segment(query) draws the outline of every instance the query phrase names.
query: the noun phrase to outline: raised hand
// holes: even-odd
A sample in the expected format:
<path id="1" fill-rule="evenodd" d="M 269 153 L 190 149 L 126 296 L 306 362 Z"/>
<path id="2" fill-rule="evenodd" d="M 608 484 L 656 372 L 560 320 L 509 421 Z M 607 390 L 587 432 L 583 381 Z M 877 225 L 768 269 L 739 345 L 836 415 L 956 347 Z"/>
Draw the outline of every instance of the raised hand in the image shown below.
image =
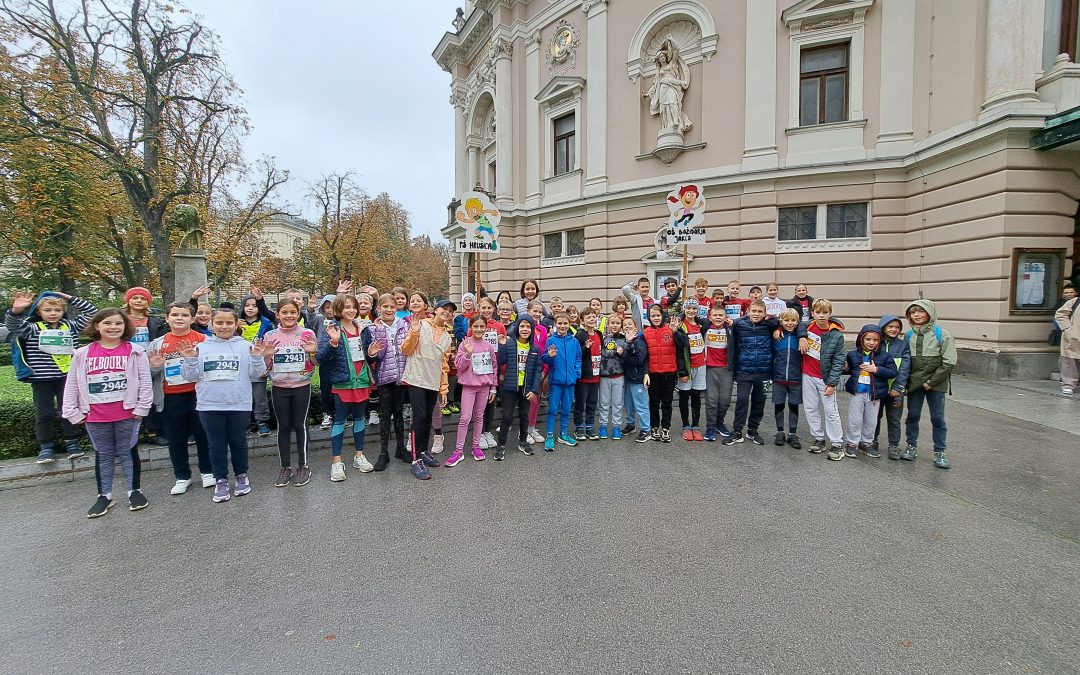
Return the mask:
<path id="1" fill-rule="evenodd" d="M 258 339 L 253 343 L 251 350 L 251 355 L 267 357 L 273 355 L 277 352 L 277 348 L 274 344 L 267 343 L 260 339 Z"/>
<path id="2" fill-rule="evenodd" d="M 334 324 L 330 324 L 326 326 L 326 331 L 329 338 L 329 342 L 332 347 L 338 346 L 341 336 L 341 332 L 338 326 Z"/>
<path id="3" fill-rule="evenodd" d="M 372 357 L 376 356 L 379 354 L 383 347 L 382 343 L 373 340 L 368 349 L 368 355 Z"/>
<path id="4" fill-rule="evenodd" d="M 312 311 L 316 309 L 316 300 L 314 296 L 308 296 L 307 307 L 308 311 Z"/>
<path id="5" fill-rule="evenodd" d="M 263 299 L 263 295 L 260 289 L 256 286 L 252 285 L 249 290 L 249 293 L 257 300 Z"/>
<path id="6" fill-rule="evenodd" d="M 341 280 L 338 285 L 336 291 L 337 294 L 345 294 L 350 292 L 353 286 L 352 281 L 348 280 Z"/>
<path id="7" fill-rule="evenodd" d="M 558 352 L 557 347 L 553 344 L 548 347 L 547 353 L 549 357 L 553 358 L 557 356 Z"/>
<path id="8" fill-rule="evenodd" d="M 191 299 L 197 300 L 203 296 L 207 295 L 211 292 L 211 288 L 208 286 L 204 286 L 198 288 L 193 291 L 191 295 Z"/>
<path id="9" fill-rule="evenodd" d="M 501 346 L 502 345 L 506 344 L 507 340 L 507 336 L 504 334 L 500 334 L 498 338 L 498 342 Z"/>
<path id="10" fill-rule="evenodd" d="M 159 368 L 164 365 L 165 359 L 159 350 L 153 350 L 146 353 L 150 367 Z"/>
<path id="11" fill-rule="evenodd" d="M 30 291 L 15 291 L 12 297 L 12 301 L 11 312 L 16 315 L 24 313 L 32 303 L 35 296 L 34 292 Z"/>
<path id="12" fill-rule="evenodd" d="M 177 347 L 180 355 L 186 358 L 193 358 L 199 356 L 195 345 L 186 340 L 177 342 Z"/>
<path id="13" fill-rule="evenodd" d="M 303 342 L 301 346 L 304 351 L 310 355 L 316 354 L 317 348 L 317 342 L 313 336 L 308 336 Z"/>
<path id="14" fill-rule="evenodd" d="M 471 356 L 474 352 L 475 348 L 473 342 L 470 340 L 463 342 L 466 353 Z"/>

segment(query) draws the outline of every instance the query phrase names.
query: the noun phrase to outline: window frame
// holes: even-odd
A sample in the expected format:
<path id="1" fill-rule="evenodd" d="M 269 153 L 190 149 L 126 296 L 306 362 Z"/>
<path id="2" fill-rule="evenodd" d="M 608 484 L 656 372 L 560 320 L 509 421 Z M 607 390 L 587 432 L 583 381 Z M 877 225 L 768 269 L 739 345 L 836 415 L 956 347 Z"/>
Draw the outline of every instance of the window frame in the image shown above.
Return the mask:
<path id="1" fill-rule="evenodd" d="M 777 207 L 775 239 L 776 253 L 787 253 L 813 251 L 848 250 L 871 250 L 872 218 L 872 200 L 863 201 L 840 201 L 816 204 L 790 204 Z M 865 204 L 865 235 L 850 237 L 828 237 L 828 207 Z M 815 208 L 815 235 L 813 239 L 780 239 L 781 214 L 786 209 L 804 209 Z"/>
<path id="2" fill-rule="evenodd" d="M 799 95 L 799 127 L 809 127 L 850 121 L 851 44 L 848 40 L 839 42 L 809 46 L 800 48 L 799 55 L 798 87 Z M 808 74 L 803 72 L 802 64 L 805 57 L 816 52 L 835 49 L 843 46 L 844 60 L 844 67 L 813 71 Z M 827 78 L 834 75 L 844 75 L 842 119 L 826 121 L 826 86 Z M 805 123 L 802 117 L 803 82 L 816 80 L 818 101 L 817 121 L 813 123 Z"/>
<path id="3" fill-rule="evenodd" d="M 1062 287 L 1066 249 L 1062 248 L 1039 248 L 1015 247 L 1012 251 L 1012 262 L 1010 272 L 1009 299 L 1009 315 L 1053 315 L 1057 304 L 1060 299 L 1060 291 Z M 1044 282 L 1045 307 L 1023 307 L 1019 305 L 1020 295 L 1018 285 L 1022 274 L 1021 265 L 1026 256 L 1041 257 L 1050 261 L 1052 267 L 1046 271 Z"/>
<path id="4" fill-rule="evenodd" d="M 551 119 L 552 147 L 552 176 L 557 177 L 572 172 L 577 166 L 576 148 L 577 124 L 576 110 L 571 110 Z M 570 131 L 559 134 L 557 130 L 558 122 L 572 117 L 573 126 Z M 566 157 L 568 161 L 566 166 L 560 168 L 559 157 L 559 149 L 561 142 L 566 144 Z"/>
<path id="5" fill-rule="evenodd" d="M 1062 0 L 1061 13 L 1061 20 L 1059 28 L 1059 37 L 1058 54 L 1068 53 L 1070 61 L 1075 63 L 1077 56 L 1077 44 L 1080 19 L 1080 0 Z"/>
<path id="6" fill-rule="evenodd" d="M 549 267 L 579 264 L 583 264 L 587 250 L 587 239 L 584 227 L 576 227 L 560 231 L 543 233 L 540 242 L 541 267 Z M 581 253 L 569 254 L 570 233 L 581 232 L 581 243 L 582 249 Z M 559 251 L 557 256 L 547 256 L 547 245 L 548 237 L 559 235 Z"/>

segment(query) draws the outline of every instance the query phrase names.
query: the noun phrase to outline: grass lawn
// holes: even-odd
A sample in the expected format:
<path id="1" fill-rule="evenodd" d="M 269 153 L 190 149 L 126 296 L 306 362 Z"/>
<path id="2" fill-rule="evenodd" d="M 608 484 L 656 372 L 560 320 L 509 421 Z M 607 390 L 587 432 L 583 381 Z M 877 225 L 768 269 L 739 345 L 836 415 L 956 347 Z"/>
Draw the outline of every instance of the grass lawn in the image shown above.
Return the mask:
<path id="1" fill-rule="evenodd" d="M 31 391 L 29 385 L 25 383 L 16 382 L 13 366 L 0 366 L 0 400 L 31 400 Z"/>

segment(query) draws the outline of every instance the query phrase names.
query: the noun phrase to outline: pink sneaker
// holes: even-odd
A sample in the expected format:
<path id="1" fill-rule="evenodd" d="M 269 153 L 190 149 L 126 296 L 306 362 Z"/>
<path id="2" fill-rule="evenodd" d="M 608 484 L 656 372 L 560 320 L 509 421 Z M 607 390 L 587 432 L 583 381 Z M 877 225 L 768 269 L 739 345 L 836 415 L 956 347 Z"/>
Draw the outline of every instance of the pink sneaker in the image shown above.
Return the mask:
<path id="1" fill-rule="evenodd" d="M 463 458 L 463 452 L 459 449 L 455 449 L 448 459 L 444 462 L 444 466 L 452 467 L 459 463 Z"/>
<path id="2" fill-rule="evenodd" d="M 472 451 L 473 459 L 476 461 L 482 461 L 486 459 L 486 455 L 480 447 L 474 447 Z"/>

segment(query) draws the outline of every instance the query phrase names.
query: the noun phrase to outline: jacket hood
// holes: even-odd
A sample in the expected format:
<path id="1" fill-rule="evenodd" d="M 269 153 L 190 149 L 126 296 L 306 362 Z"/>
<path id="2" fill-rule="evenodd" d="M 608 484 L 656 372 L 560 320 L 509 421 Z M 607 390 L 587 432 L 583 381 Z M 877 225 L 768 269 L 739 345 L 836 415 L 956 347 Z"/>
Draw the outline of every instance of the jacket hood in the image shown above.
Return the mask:
<path id="1" fill-rule="evenodd" d="M 42 291 L 35 299 L 27 311 L 26 317 L 37 317 L 37 320 L 42 320 L 40 316 L 37 313 L 38 306 L 43 299 L 51 297 L 55 297 L 63 299 L 60 295 L 52 291 Z M 61 316 L 61 320 L 68 318 L 67 317 L 67 311 Z"/>
<path id="2" fill-rule="evenodd" d="M 936 323 L 937 319 L 936 305 L 933 301 L 926 299 L 918 299 L 909 304 L 905 311 L 905 317 L 911 308 L 917 306 L 929 313 L 930 319 L 927 325 L 932 325 Z"/>
<path id="3" fill-rule="evenodd" d="M 659 308 L 661 313 L 662 318 L 661 327 L 667 324 L 666 314 L 663 309 L 663 307 L 658 303 L 654 302 L 646 308 L 646 327 L 652 327 L 651 318 L 647 318 L 651 316 L 651 309 L 655 307 Z"/>
<path id="4" fill-rule="evenodd" d="M 867 324 L 862 327 L 856 339 L 856 348 L 861 351 L 864 351 L 862 344 L 863 337 L 868 334 L 875 334 L 881 337 L 882 333 L 878 325 L 872 324 Z"/>
<path id="5" fill-rule="evenodd" d="M 894 321 L 900 322 L 902 331 L 903 326 L 903 322 L 901 317 L 895 315 L 887 314 L 882 316 L 878 324 L 878 328 L 883 332 L 886 326 L 890 323 Z"/>
<path id="6" fill-rule="evenodd" d="M 840 320 L 834 317 L 830 317 L 828 331 L 834 330 L 838 330 L 843 331 L 846 326 Z M 814 323 L 812 320 L 808 326 Z"/>
<path id="7" fill-rule="evenodd" d="M 220 338 L 211 332 L 207 337 L 206 342 L 210 342 L 225 343 L 237 341 L 248 343 L 242 336 L 235 335 L 230 338 L 226 340 Z"/>
<path id="8" fill-rule="evenodd" d="M 518 337 L 518 327 L 521 322 L 526 322 L 529 324 L 531 331 L 529 340 L 535 339 L 536 328 L 535 323 L 531 317 L 527 315 L 524 316 L 520 316 L 512 322 L 507 331 L 508 336 L 516 340 Z"/>
<path id="9" fill-rule="evenodd" d="M 316 307 L 316 311 L 321 313 L 326 303 L 332 303 L 336 296 L 333 294 L 328 294 L 323 296 Z"/>

